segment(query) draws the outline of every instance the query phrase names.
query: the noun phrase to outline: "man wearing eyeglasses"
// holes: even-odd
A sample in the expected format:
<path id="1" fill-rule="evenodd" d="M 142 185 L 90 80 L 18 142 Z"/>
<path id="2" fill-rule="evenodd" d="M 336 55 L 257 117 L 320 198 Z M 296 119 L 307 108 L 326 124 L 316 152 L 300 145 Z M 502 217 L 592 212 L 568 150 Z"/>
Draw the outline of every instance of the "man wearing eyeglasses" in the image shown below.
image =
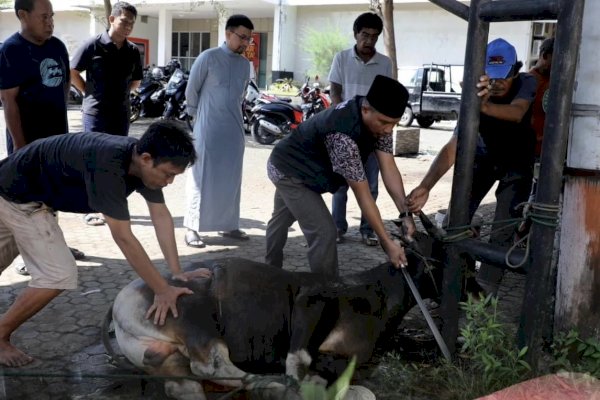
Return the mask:
<path id="1" fill-rule="evenodd" d="M 353 28 L 356 45 L 335 55 L 329 76 L 331 87 L 331 98 L 334 106 L 357 95 L 362 96 L 366 95 L 376 75 L 392 76 L 392 64 L 390 59 L 386 56 L 377 52 L 375 46 L 379 36 L 383 29 L 383 23 L 380 17 L 373 13 L 362 13 L 355 21 Z M 337 229 L 337 243 L 341 243 L 348 228 L 348 223 L 346 219 L 346 209 L 348 185 L 344 185 L 335 192 L 332 201 L 332 213 Z M 379 166 L 374 153 L 371 153 L 365 165 L 365 171 L 371 194 L 374 200 L 377 200 L 378 192 Z M 363 243 L 370 247 L 378 244 L 378 239 L 365 217 L 361 215 L 360 231 Z"/>
<path id="2" fill-rule="evenodd" d="M 186 93 L 188 114 L 195 118 L 194 131 L 194 144 L 200 161 L 189 170 L 186 188 L 187 209 L 184 219 L 184 226 L 188 229 L 185 236 L 185 244 L 191 247 L 201 248 L 206 246 L 198 233 L 219 231 L 222 236 L 240 240 L 248 240 L 248 235 L 239 229 L 242 167 L 245 144 L 241 106 L 245 89 L 250 77 L 249 64 L 243 53 L 252 41 L 253 24 L 249 18 L 243 15 L 232 15 L 226 22 L 226 41 L 219 47 L 203 51 L 194 62 L 190 72 Z"/>

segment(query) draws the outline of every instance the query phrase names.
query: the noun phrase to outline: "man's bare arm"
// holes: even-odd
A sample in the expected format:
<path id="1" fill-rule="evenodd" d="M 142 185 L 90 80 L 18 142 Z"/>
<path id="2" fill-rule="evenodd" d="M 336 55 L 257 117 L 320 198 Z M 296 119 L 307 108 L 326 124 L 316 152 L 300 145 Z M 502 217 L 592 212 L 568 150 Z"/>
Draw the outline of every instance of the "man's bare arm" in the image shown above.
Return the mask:
<path id="1" fill-rule="evenodd" d="M 342 96 L 342 90 L 343 88 L 341 84 L 331 82 L 330 85 L 330 97 L 332 101 L 332 105 L 336 105 L 342 102 L 343 101 Z"/>
<path id="2" fill-rule="evenodd" d="M 80 71 L 76 69 L 71 69 L 70 72 L 71 81 L 72 85 L 76 87 L 83 94 L 85 94 L 85 81 L 81 75 Z"/>
<path id="3" fill-rule="evenodd" d="M 0 90 L 0 96 L 3 106 L 6 126 L 13 140 L 13 145 L 15 150 L 25 146 L 27 144 L 25 138 L 22 126 L 19 106 L 17 102 L 17 98 L 19 91 L 19 87 Z"/>

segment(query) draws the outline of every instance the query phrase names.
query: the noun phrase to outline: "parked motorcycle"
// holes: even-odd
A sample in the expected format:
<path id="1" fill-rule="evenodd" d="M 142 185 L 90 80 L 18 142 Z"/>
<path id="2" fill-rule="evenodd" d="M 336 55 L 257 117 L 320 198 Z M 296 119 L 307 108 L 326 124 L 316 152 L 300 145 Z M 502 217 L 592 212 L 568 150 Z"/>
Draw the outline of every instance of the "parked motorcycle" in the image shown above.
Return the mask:
<path id="1" fill-rule="evenodd" d="M 163 69 L 156 67 L 143 78 L 140 86 L 130 93 L 130 103 L 131 107 L 130 122 L 134 122 L 141 117 L 158 117 L 162 115 L 165 109 L 165 102 L 164 102 L 166 82 Z"/>
<path id="2" fill-rule="evenodd" d="M 166 86 L 164 95 L 165 107 L 162 117 L 165 119 L 177 119 L 187 121 L 188 117 L 186 108 L 185 97 L 185 93 L 188 81 L 188 75 L 184 73 L 179 62 L 175 60 L 176 64 L 174 64 L 175 68 Z"/>
<path id="3" fill-rule="evenodd" d="M 255 141 L 261 144 L 272 144 L 275 140 L 280 139 L 291 132 L 297 125 L 329 107 L 331 102 L 327 96 L 321 89 L 318 82 L 309 87 L 309 79 L 308 77 L 298 93 L 302 100 L 301 106 L 294 105 L 286 102 L 279 101 L 261 102 L 252 109 L 251 132 Z"/>
<path id="4" fill-rule="evenodd" d="M 291 103 L 292 99 L 288 97 L 281 97 L 274 95 L 265 93 L 261 91 L 253 80 L 250 80 L 246 90 L 246 93 L 242 105 L 242 110 L 244 130 L 247 134 L 251 133 L 252 113 L 252 109 L 258 104 L 266 104 L 274 102 L 284 102 Z"/>
<path id="5" fill-rule="evenodd" d="M 265 145 L 271 144 L 276 140 L 282 138 L 298 126 L 303 120 L 303 110 L 298 106 L 287 102 L 277 101 L 266 103 L 259 103 L 252 109 L 251 132 L 255 142 Z"/>
<path id="6" fill-rule="evenodd" d="M 331 103 L 327 91 L 322 91 L 318 82 L 313 83 L 312 88 L 309 84 L 309 78 L 307 78 L 300 91 L 300 95 L 302 100 L 303 120 L 307 120 L 314 115 L 330 107 Z"/>

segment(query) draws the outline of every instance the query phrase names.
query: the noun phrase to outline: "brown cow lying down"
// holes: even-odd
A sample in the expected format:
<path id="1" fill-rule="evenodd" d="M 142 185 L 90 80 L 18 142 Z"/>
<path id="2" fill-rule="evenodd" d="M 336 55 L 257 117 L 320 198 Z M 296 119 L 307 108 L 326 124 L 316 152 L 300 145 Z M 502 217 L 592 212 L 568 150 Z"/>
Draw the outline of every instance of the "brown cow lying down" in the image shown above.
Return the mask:
<path id="1" fill-rule="evenodd" d="M 408 310 L 415 304 L 402 274 L 387 264 L 329 282 L 317 274 L 290 272 L 240 258 L 225 258 L 203 263 L 197 266 L 213 270 L 212 278 L 195 278 L 187 282 L 174 281 L 170 284 L 189 287 L 195 294 L 182 296 L 178 300 L 179 318 L 168 318 L 164 326 L 157 326 L 143 316 L 153 300 L 152 291 L 139 279 L 133 281 L 118 294 L 113 307 L 113 317 L 117 341 L 122 352 L 134 365 L 150 374 L 166 376 L 197 375 L 226 386 L 253 389 L 243 378 L 250 374 L 283 372 L 301 382 L 310 371 L 332 379 L 343 371 L 349 358 L 356 354 L 358 363 L 369 361 L 378 338 L 388 331 L 394 330 Z M 202 387 L 197 381 L 173 379 L 165 383 L 166 394 L 177 399 L 205 399 Z M 432 280 L 415 257 L 409 259 L 410 270 L 423 297 L 431 297 Z M 281 384 L 271 384 L 272 391 L 263 398 L 301 398 L 290 393 Z M 236 380 L 219 380 L 218 377 L 232 377 Z M 362 399 L 375 397 L 367 390 L 370 395 Z"/>

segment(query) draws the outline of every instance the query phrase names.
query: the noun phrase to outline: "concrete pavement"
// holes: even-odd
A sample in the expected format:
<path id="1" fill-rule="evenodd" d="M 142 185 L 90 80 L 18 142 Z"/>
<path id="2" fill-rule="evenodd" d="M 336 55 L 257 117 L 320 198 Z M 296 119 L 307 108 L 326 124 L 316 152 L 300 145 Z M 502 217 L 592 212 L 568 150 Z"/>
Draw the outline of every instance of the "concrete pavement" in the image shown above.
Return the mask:
<path id="1" fill-rule="evenodd" d="M 85 252 L 88 259 L 79 262 L 79 289 L 65 292 L 14 333 L 13 343 L 37 359 L 33 365 L 20 369 L 3 369 L 5 374 L 33 374 L 33 377 L 0 375 L 0 399 L 164 399 L 162 383 L 151 381 L 144 389 L 139 380 L 125 377 L 116 379 L 94 378 L 87 375 L 125 372 L 111 365 L 100 340 L 100 324 L 113 299 L 122 287 L 137 277 L 112 239 L 107 226 L 94 227 L 85 225 L 82 215 L 60 213 L 60 223 L 68 244 Z M 178 248 L 183 268 L 203 259 L 230 256 L 238 256 L 263 262 L 265 243 L 265 229 L 272 211 L 274 187 L 266 176 L 265 167 L 271 148 L 254 144 L 251 140 L 247 140 L 244 168 L 241 210 L 241 228 L 251 236 L 250 240 L 241 242 L 220 237 L 214 232 L 204 235 L 207 247 L 203 249 L 188 248 L 183 241 L 185 230 L 182 225 L 185 204 L 184 177 L 180 175 L 165 191 L 166 202 L 174 218 Z M 341 273 L 363 270 L 385 261 L 385 253 L 378 247 L 367 247 L 361 243 L 358 228 L 360 213 L 355 200 L 350 196 L 347 215 L 350 226 L 346 242 L 338 247 Z M 137 193 L 129 197 L 132 227 L 134 232 L 159 270 L 167 272 L 144 201 Z M 306 244 L 296 223 L 291 229 L 285 251 L 285 268 L 294 271 L 309 271 L 306 256 Z M 416 157 L 397 157 L 397 162 L 408 190 L 414 187 L 429 166 L 432 156 L 426 154 Z M 4 312 L 29 280 L 9 268 L 0 275 L 0 312 Z M 443 145 L 451 133 L 451 127 L 442 124 L 437 130 L 428 130 L 422 135 L 421 152 L 433 154 Z M 447 175 L 433 191 L 425 212 L 432 213 L 447 206 L 450 190 L 451 174 Z M 397 217 L 396 208 L 381 184 L 378 205 L 385 220 Z M 81 131 L 80 113 L 76 110 L 69 110 L 71 132 Z M 131 135 L 140 136 L 151 121 L 142 119 L 132 125 Z M 519 296 L 520 279 L 504 288 L 502 294 Z M 3 133 L 0 140 L 0 158 L 6 156 Z M 72 374 L 71 378 L 50 376 L 57 373 Z M 4 131 L 4 121 L 0 115 L 0 132 Z M 390 230 L 395 229 L 390 222 L 386 224 Z M 326 201 L 330 205 L 330 195 L 325 195 Z"/>

